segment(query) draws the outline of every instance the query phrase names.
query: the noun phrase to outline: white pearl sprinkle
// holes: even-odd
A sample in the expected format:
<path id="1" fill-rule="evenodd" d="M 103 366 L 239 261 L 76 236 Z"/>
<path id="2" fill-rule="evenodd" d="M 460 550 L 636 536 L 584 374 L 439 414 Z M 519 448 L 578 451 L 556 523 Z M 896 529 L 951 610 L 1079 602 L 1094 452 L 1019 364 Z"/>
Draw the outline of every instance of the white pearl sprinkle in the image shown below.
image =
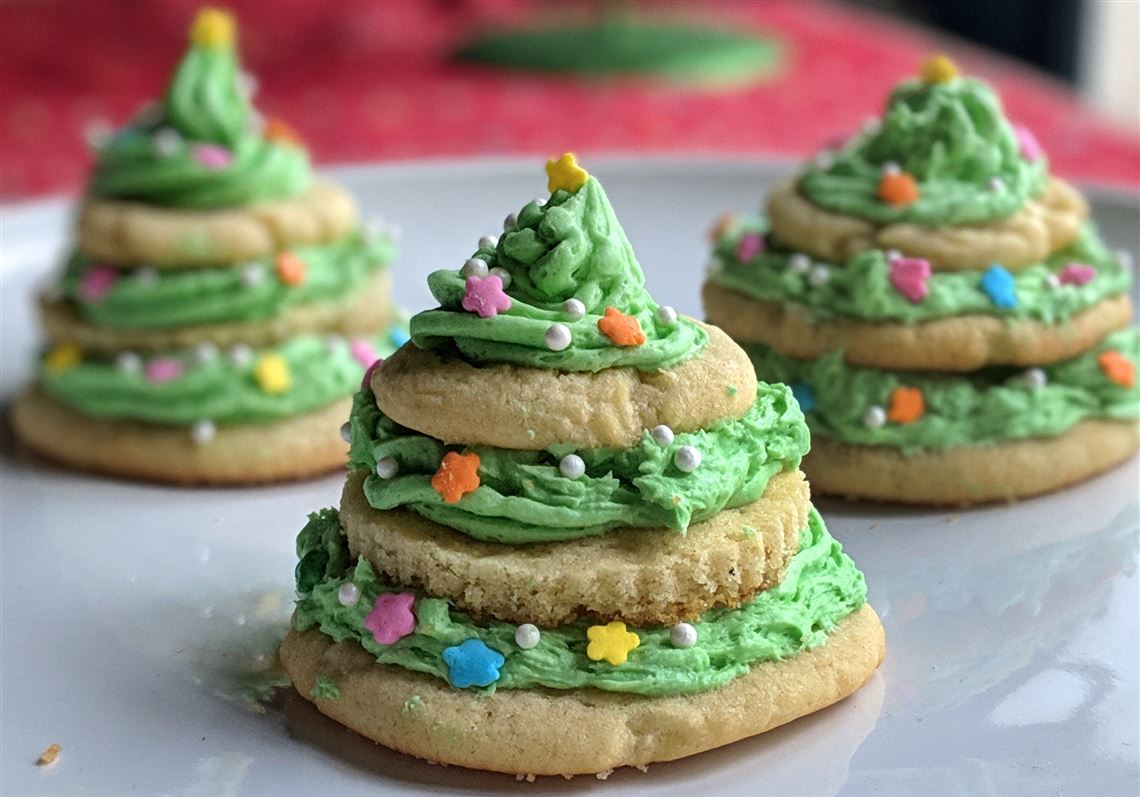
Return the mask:
<path id="1" fill-rule="evenodd" d="M 399 464 L 394 458 L 386 457 L 379 460 L 375 466 L 375 470 L 378 477 L 384 480 L 388 480 L 394 477 L 399 472 Z"/>
<path id="2" fill-rule="evenodd" d="M 692 446 L 684 445 L 679 448 L 674 456 L 674 463 L 677 468 L 683 472 L 688 473 L 694 471 L 700 466 L 702 459 L 702 455 L 699 449 Z"/>
<path id="3" fill-rule="evenodd" d="M 1115 258 L 1123 270 L 1131 270 L 1133 263 L 1133 259 L 1131 254 L 1127 250 L 1121 249 L 1117 249 L 1114 253 Z"/>
<path id="4" fill-rule="evenodd" d="M 583 318 L 585 314 L 585 307 L 583 302 L 575 298 L 572 298 L 565 301 L 562 306 L 563 313 L 571 320 L 579 320 Z"/>
<path id="5" fill-rule="evenodd" d="M 674 441 L 675 437 L 673 430 L 667 425 L 662 424 L 654 427 L 651 431 L 651 436 L 658 445 L 664 447 L 671 445 Z"/>
<path id="6" fill-rule="evenodd" d="M 820 264 L 816 264 L 810 271 L 807 278 L 809 283 L 815 287 L 821 287 L 829 281 L 831 276 L 831 271 L 826 265 Z"/>
<path id="7" fill-rule="evenodd" d="M 540 207 L 544 207 L 547 202 L 546 198 L 539 197 L 534 200 L 534 204 Z"/>
<path id="8" fill-rule="evenodd" d="M 180 133 L 176 129 L 163 127 L 156 131 L 152 134 L 151 143 L 154 150 L 157 154 L 163 157 L 171 157 L 178 153 L 183 147 L 183 139 Z"/>
<path id="9" fill-rule="evenodd" d="M 563 351 L 571 344 L 572 336 L 570 328 L 563 324 L 557 323 L 550 326 L 547 330 L 544 336 L 545 342 L 548 348 L 553 351 Z"/>
<path id="10" fill-rule="evenodd" d="M 870 405 L 864 413 L 863 420 L 864 424 L 869 428 L 879 428 L 883 426 L 887 419 L 885 410 L 881 406 L 875 405 Z"/>
<path id="11" fill-rule="evenodd" d="M 887 161 L 882 164 L 881 169 L 881 173 L 885 175 L 896 175 L 901 172 L 901 168 L 897 162 Z"/>
<path id="12" fill-rule="evenodd" d="M 1045 278 L 1045 285 L 1048 289 L 1053 290 L 1060 288 L 1061 284 L 1059 276 L 1054 273 L 1050 273 Z"/>
<path id="13" fill-rule="evenodd" d="M 489 272 L 487 262 L 480 258 L 471 258 L 466 260 L 460 271 L 460 275 L 464 278 L 474 277 L 485 278 Z"/>
<path id="14" fill-rule="evenodd" d="M 880 131 L 882 125 L 881 120 L 877 117 L 868 117 L 863 123 L 861 127 L 863 133 L 869 135 L 874 135 Z"/>
<path id="15" fill-rule="evenodd" d="M 217 346 L 213 343 L 209 341 L 202 341 L 194 347 L 193 357 L 200 364 L 204 364 L 212 361 L 217 358 L 219 352 Z"/>
<path id="16" fill-rule="evenodd" d="M 199 446 L 205 445 L 212 441 L 216 435 L 216 426 L 211 420 L 199 420 L 192 425 L 190 432 L 192 441 Z"/>
<path id="17" fill-rule="evenodd" d="M 245 344 L 238 344 L 229 349 L 229 358 L 232 363 L 240 368 L 248 365 L 252 362 L 254 355 L 252 348 Z"/>
<path id="18" fill-rule="evenodd" d="M 478 246 L 479 250 L 492 250 L 496 249 L 498 242 L 498 236 L 484 236 L 479 239 Z"/>
<path id="19" fill-rule="evenodd" d="M 340 335 L 331 334 L 325 336 L 324 341 L 325 347 L 329 353 L 336 354 L 344 351 L 348 344 L 346 338 Z"/>
<path id="20" fill-rule="evenodd" d="M 677 312 L 672 306 L 663 305 L 658 308 L 657 313 L 657 317 L 660 323 L 667 326 L 672 326 L 677 322 L 678 316 Z"/>
<path id="21" fill-rule="evenodd" d="M 897 249 L 888 249 L 885 253 L 886 257 L 888 261 L 894 261 L 900 259 L 902 256 L 902 252 Z"/>
<path id="22" fill-rule="evenodd" d="M 115 367 L 120 371 L 127 373 L 136 373 L 140 371 L 142 363 L 141 358 L 138 354 L 132 351 L 122 351 L 115 359 Z"/>
<path id="23" fill-rule="evenodd" d="M 1027 387 L 1031 390 L 1037 390 L 1043 387 L 1047 384 L 1047 377 L 1045 373 L 1041 368 L 1034 367 L 1026 370 L 1023 376 Z"/>
<path id="24" fill-rule="evenodd" d="M 525 623 L 517 627 L 515 634 L 515 640 L 518 647 L 524 650 L 529 650 L 534 648 L 540 643 L 541 634 L 539 630 L 534 624 L 529 623 Z"/>
<path id="25" fill-rule="evenodd" d="M 350 422 L 345 422 L 340 426 L 339 432 L 341 439 L 346 443 L 351 443 L 351 426 Z"/>
<path id="26" fill-rule="evenodd" d="M 91 121 L 85 126 L 83 134 L 88 146 L 92 149 L 99 150 L 105 147 L 110 141 L 113 135 L 113 129 L 110 123 L 104 119 L 96 119 Z"/>
<path id="27" fill-rule="evenodd" d="M 577 454 L 568 454 L 561 459 L 559 465 L 559 470 L 563 477 L 574 480 L 582 477 L 585 472 L 585 464 L 583 459 Z"/>
<path id="28" fill-rule="evenodd" d="M 996 176 L 989 179 L 987 185 L 990 191 L 997 192 L 1001 192 L 1005 190 L 1006 186 L 1005 181 L 1000 177 Z"/>
<path id="29" fill-rule="evenodd" d="M 337 597 L 341 605 L 345 607 L 353 607 L 359 602 L 361 595 L 360 589 L 352 581 L 346 581 L 338 589 Z"/>
<path id="30" fill-rule="evenodd" d="M 807 273 L 810 269 L 812 264 L 811 258 L 807 254 L 798 252 L 789 256 L 788 264 L 791 270 L 795 273 L 803 275 Z"/>
<path id="31" fill-rule="evenodd" d="M 685 649 L 693 647 L 697 641 L 697 633 L 695 628 L 691 624 L 684 622 L 680 622 L 671 627 L 670 634 L 670 640 L 674 647 Z"/>
<path id="32" fill-rule="evenodd" d="M 135 280 L 139 283 L 145 285 L 153 285 L 158 281 L 159 277 L 158 272 L 156 268 L 147 266 L 136 269 L 133 274 Z"/>
<path id="33" fill-rule="evenodd" d="M 506 216 L 503 223 L 503 228 L 504 232 L 509 232 L 514 231 L 517 227 L 517 217 L 513 213 Z"/>
<path id="34" fill-rule="evenodd" d="M 265 275 L 265 270 L 261 263 L 251 262 L 241 266 L 240 271 L 240 280 L 245 287 L 253 287 L 263 282 Z"/>
<path id="35" fill-rule="evenodd" d="M 826 150 L 818 153 L 814 156 L 813 161 L 814 166 L 821 170 L 827 170 L 834 164 L 834 157 L 831 152 Z"/>
<path id="36" fill-rule="evenodd" d="M 500 277 L 503 291 L 510 287 L 512 278 L 510 273 L 505 269 L 501 267 L 497 267 L 490 269 L 489 273 Z"/>

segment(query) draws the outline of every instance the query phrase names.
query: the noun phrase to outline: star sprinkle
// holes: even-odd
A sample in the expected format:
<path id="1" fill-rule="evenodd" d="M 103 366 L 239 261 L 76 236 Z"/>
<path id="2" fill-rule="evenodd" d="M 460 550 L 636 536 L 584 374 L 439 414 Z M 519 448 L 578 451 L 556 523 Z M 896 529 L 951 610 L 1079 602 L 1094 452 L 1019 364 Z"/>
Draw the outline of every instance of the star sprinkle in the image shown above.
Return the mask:
<path id="1" fill-rule="evenodd" d="M 64 343 L 54 346 L 46 356 L 43 363 L 46 371 L 50 373 L 61 373 L 78 365 L 82 358 L 82 351 L 78 346 L 72 343 Z"/>
<path id="2" fill-rule="evenodd" d="M 463 454 L 448 452 L 444 457 L 439 468 L 430 481 L 432 486 L 442 497 L 445 503 L 456 503 L 465 495 L 477 489 L 480 484 L 478 470 L 481 464 L 480 456 L 473 452 Z"/>
<path id="3" fill-rule="evenodd" d="M 193 44 L 213 49 L 232 48 L 235 35 L 235 22 L 233 17 L 230 13 L 214 8 L 205 8 L 198 12 L 190 31 L 190 39 Z"/>
<path id="4" fill-rule="evenodd" d="M 301 258 L 289 251 L 284 251 L 277 254 L 275 261 L 275 267 L 279 280 L 286 285 L 300 285 L 305 282 L 307 274 L 306 265 Z"/>
<path id="5" fill-rule="evenodd" d="M 929 84 L 940 84 L 948 82 L 958 77 L 959 72 L 953 61 L 944 54 L 938 54 L 929 57 L 921 64 L 920 75 L 923 82 Z"/>
<path id="6" fill-rule="evenodd" d="M 359 364 L 367 369 L 371 367 L 377 360 L 378 356 L 373 346 L 369 341 L 362 339 L 357 339 L 352 341 L 350 348 L 350 352 L 352 356 Z"/>
<path id="7" fill-rule="evenodd" d="M 1063 267 L 1058 276 L 1060 284 L 1070 284 L 1076 286 L 1083 286 L 1092 280 L 1096 276 L 1096 271 L 1094 267 L 1090 265 L 1080 263 L 1072 262 Z"/>
<path id="8" fill-rule="evenodd" d="M 877 198 L 884 203 L 897 207 L 904 207 L 914 203 L 919 199 L 919 192 L 916 182 L 913 177 L 905 172 L 886 171 L 881 176 L 876 191 Z"/>
<path id="9" fill-rule="evenodd" d="M 109 292 L 119 277 L 118 271 L 106 265 L 96 265 L 85 271 L 81 279 L 79 288 L 80 298 L 87 302 L 98 302 L 103 300 Z"/>
<path id="10" fill-rule="evenodd" d="M 414 631 L 416 620 L 413 610 L 415 598 L 411 592 L 385 593 L 378 595 L 371 610 L 364 619 L 364 626 L 371 632 L 374 639 L 378 644 L 389 645 L 410 634 Z"/>
<path id="11" fill-rule="evenodd" d="M 588 644 L 587 655 L 593 661 L 606 660 L 610 665 L 619 666 L 625 663 L 630 652 L 638 647 L 640 643 L 640 639 L 636 633 L 627 631 L 625 623 L 620 621 L 613 621 L 603 626 L 599 625 L 589 627 L 587 631 Z"/>
<path id="12" fill-rule="evenodd" d="M 191 146 L 191 155 L 194 161 L 206 168 L 212 170 L 220 170 L 232 166 L 233 158 L 231 151 L 220 145 L 201 143 Z"/>
<path id="13" fill-rule="evenodd" d="M 575 157 L 572 153 L 567 152 L 558 159 L 547 161 L 546 170 L 548 177 L 548 189 L 552 194 L 558 190 L 565 190 L 573 193 L 580 189 L 589 179 L 589 174 L 577 164 Z"/>
<path id="14" fill-rule="evenodd" d="M 982 291 L 990 298 L 994 305 L 1000 308 L 1008 309 L 1016 307 L 1018 302 L 1013 275 L 1009 271 L 997 264 L 991 266 L 984 273 L 979 284 Z"/>
<path id="15" fill-rule="evenodd" d="M 925 407 L 923 393 L 919 388 L 901 386 L 894 389 L 890 395 L 887 417 L 892 423 L 907 424 L 914 422 L 921 418 L 925 412 Z"/>
<path id="16" fill-rule="evenodd" d="M 805 382 L 795 382 L 790 385 L 791 390 L 802 411 L 808 412 L 814 409 L 816 402 L 814 390 L 811 386 Z"/>
<path id="17" fill-rule="evenodd" d="M 646 339 L 638 321 L 635 317 L 623 313 L 613 307 L 607 307 L 604 312 L 604 316 L 598 320 L 597 325 L 600 331 L 615 344 L 620 347 L 639 346 L 645 343 Z"/>
<path id="18" fill-rule="evenodd" d="M 711 243 L 716 244 L 728 234 L 737 225 L 737 215 L 731 212 L 725 212 L 718 218 L 708 232 L 708 237 Z"/>
<path id="19" fill-rule="evenodd" d="M 266 139 L 274 143 L 291 146 L 302 146 L 303 142 L 301 138 L 291 126 L 279 118 L 271 118 L 266 122 L 263 134 Z"/>
<path id="20" fill-rule="evenodd" d="M 1108 350 L 1097 356 L 1097 364 L 1108 379 L 1121 386 L 1131 388 L 1135 386 L 1135 364 L 1120 352 L 1116 350 Z"/>
<path id="21" fill-rule="evenodd" d="M 504 292 L 502 278 L 496 274 L 489 274 L 485 277 L 473 275 L 467 277 L 465 283 L 465 293 L 462 299 L 461 304 L 464 310 L 476 314 L 481 318 L 491 318 L 502 312 L 509 310 L 512 305 L 511 298 Z"/>
<path id="22" fill-rule="evenodd" d="M 1043 150 L 1035 136 L 1028 128 L 1023 125 L 1015 125 L 1013 129 L 1021 157 L 1026 161 L 1033 162 L 1041 158 L 1043 154 Z"/>
<path id="23" fill-rule="evenodd" d="M 448 679 L 452 686 L 458 688 L 466 688 L 474 686 L 483 687 L 488 686 L 498 680 L 505 658 L 501 653 L 489 647 L 480 639 L 466 639 L 461 645 L 446 648 L 443 652 L 443 658 L 448 667 Z"/>
<path id="24" fill-rule="evenodd" d="M 144 375 L 149 382 L 160 384 L 170 382 L 180 378 L 183 372 L 183 367 L 180 361 L 172 358 L 156 358 L 146 364 Z"/>
<path id="25" fill-rule="evenodd" d="M 254 378 L 259 387 L 263 392 L 271 394 L 279 394 L 288 391 L 292 385 L 291 371 L 287 362 L 278 354 L 266 354 L 259 358 L 253 369 Z"/>
<path id="26" fill-rule="evenodd" d="M 758 254 L 765 250 L 765 242 L 763 237 L 759 233 L 753 232 L 743 234 L 738 242 L 735 254 L 738 260 L 742 263 L 746 263 L 750 261 Z"/>
<path id="27" fill-rule="evenodd" d="M 898 257 L 889 260 L 889 280 L 896 290 L 912 303 L 920 303 L 928 293 L 929 289 L 928 281 L 932 273 L 929 261 L 921 258 Z"/>

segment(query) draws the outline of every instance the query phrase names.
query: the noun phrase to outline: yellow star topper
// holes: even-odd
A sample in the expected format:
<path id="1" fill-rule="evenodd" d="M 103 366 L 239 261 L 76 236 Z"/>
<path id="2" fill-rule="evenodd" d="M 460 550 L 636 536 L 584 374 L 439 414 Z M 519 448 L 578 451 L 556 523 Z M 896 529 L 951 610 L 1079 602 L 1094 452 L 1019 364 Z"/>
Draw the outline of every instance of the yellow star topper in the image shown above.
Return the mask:
<path id="1" fill-rule="evenodd" d="M 921 79 L 928 84 L 940 84 L 948 82 L 959 76 L 959 72 L 953 61 L 944 54 L 937 54 L 927 58 L 922 64 L 920 72 Z"/>
<path id="2" fill-rule="evenodd" d="M 557 190 L 562 189 L 571 192 L 575 192 L 583 186 L 589 178 L 588 172 L 579 166 L 573 153 L 566 152 L 559 159 L 547 161 L 546 170 L 548 177 L 548 189 L 552 194 Z"/>
<path id="3" fill-rule="evenodd" d="M 190 39 L 193 44 L 213 49 L 231 48 L 234 42 L 235 34 L 235 22 L 233 16 L 229 12 L 214 8 L 203 8 L 197 15 L 190 30 Z"/>
<path id="4" fill-rule="evenodd" d="M 587 656 L 594 661 L 605 660 L 612 665 L 617 666 L 624 664 L 627 660 L 628 654 L 639 646 L 640 640 L 637 634 L 627 631 L 625 623 L 620 621 L 613 621 L 604 626 L 593 626 L 588 629 L 587 636 L 590 641 L 587 648 Z"/>

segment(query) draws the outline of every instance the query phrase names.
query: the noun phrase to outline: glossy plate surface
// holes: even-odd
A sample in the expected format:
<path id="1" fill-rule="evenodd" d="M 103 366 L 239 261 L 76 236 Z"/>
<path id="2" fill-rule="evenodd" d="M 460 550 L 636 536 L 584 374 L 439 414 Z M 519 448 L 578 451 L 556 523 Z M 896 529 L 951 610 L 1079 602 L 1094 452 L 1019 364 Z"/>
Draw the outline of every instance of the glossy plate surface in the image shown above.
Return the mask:
<path id="1" fill-rule="evenodd" d="M 830 528 L 866 572 L 871 598 L 887 628 L 889 654 L 881 671 L 855 697 L 761 737 L 681 762 L 616 773 L 604 784 L 590 777 L 520 785 L 511 778 L 429 765 L 385 751 L 342 729 L 297 700 L 259 701 L 271 684 L 264 671 L 288 618 L 295 535 L 309 511 L 337 502 L 341 477 L 265 489 L 168 489 L 57 471 L 14 455 L 6 444 L 0 467 L 0 794 L 286 795 L 575 793 L 584 790 L 617 795 L 769 794 L 1135 794 L 1138 786 L 1138 461 L 1069 491 L 1017 504 L 950 513 L 820 501 Z M 428 304 L 427 271 L 460 265 L 480 235 L 498 232 L 502 217 L 545 189 L 541 163 L 536 159 L 342 168 L 335 173 L 357 192 L 366 211 L 400 224 L 404 253 L 394 273 L 397 299 L 408 309 Z M 603 181 L 646 270 L 649 287 L 660 301 L 697 315 L 706 250 L 704 231 L 722 209 L 751 210 L 789 166 L 758 161 L 595 159 L 585 163 Z M 31 312 L 32 287 L 52 268 L 65 242 L 68 206 L 57 200 L 0 210 L 1 394 L 8 401 L 28 376 L 37 336 Z M 1094 211 L 1109 242 L 1139 254 L 1137 197 L 1094 192 Z M 52 742 L 63 748 L 56 765 L 36 768 L 35 757 Z"/>

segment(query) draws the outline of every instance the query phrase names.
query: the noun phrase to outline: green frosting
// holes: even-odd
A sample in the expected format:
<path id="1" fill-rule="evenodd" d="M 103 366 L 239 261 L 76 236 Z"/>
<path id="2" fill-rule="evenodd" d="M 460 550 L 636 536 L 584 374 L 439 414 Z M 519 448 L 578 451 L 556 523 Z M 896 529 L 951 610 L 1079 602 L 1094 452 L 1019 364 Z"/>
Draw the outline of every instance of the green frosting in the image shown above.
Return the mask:
<path id="1" fill-rule="evenodd" d="M 785 386 L 760 384 L 753 407 L 740 419 L 717 422 L 705 430 L 677 434 L 671 444 L 662 447 L 647 430 L 638 445 L 626 450 L 598 449 L 577 451 L 567 444 L 538 452 L 481 447 L 460 449 L 398 425 L 379 411 L 369 390 L 357 394 L 351 420 L 352 438 L 349 467 L 369 470 L 363 489 L 370 506 L 382 510 L 403 507 L 478 539 L 516 544 L 574 539 L 603 533 L 616 527 L 669 528 L 683 533 L 691 523 L 711 517 L 724 508 L 744 505 L 759 499 L 772 475 L 798 466 L 810 443 L 802 412 Z M 472 450 L 480 456 L 479 488 L 448 505 L 430 481 L 448 450 Z M 699 468 L 686 474 L 675 466 L 674 457 L 680 446 L 693 446 L 703 454 Z M 560 457 L 575 452 L 585 461 L 586 473 L 578 479 L 566 478 L 559 470 Z M 378 460 L 392 457 L 400 466 L 396 477 L 384 480 L 374 473 Z"/>
<path id="2" fill-rule="evenodd" d="M 744 263 L 735 255 L 742 235 L 767 232 L 764 220 L 755 217 L 745 219 L 715 244 L 715 256 L 721 267 L 710 274 L 711 281 L 761 300 L 785 302 L 803 307 L 814 320 L 823 321 L 844 317 L 876 322 L 886 321 L 917 323 L 966 314 L 978 314 L 1030 319 L 1050 324 L 1060 323 L 1103 300 L 1126 292 L 1131 282 L 1130 270 L 1105 247 L 1092 222 L 1086 224 L 1077 240 L 1040 263 L 1013 272 L 1017 304 L 1011 308 L 998 308 L 980 286 L 984 271 L 936 271 L 928 279 L 929 292 L 919 303 L 912 303 L 890 283 L 888 258 L 883 250 L 867 250 L 856 255 L 841 267 L 825 262 L 831 276 L 824 285 L 812 286 L 806 273 L 798 273 L 789 263 L 796 254 L 775 245 L 769 238 L 769 248 Z M 1064 267 L 1073 262 L 1094 266 L 1096 277 L 1082 286 L 1067 284 L 1054 288 L 1049 285 L 1050 277 L 1057 278 Z"/>
<path id="3" fill-rule="evenodd" d="M 422 348 L 444 348 L 454 345 L 467 359 L 479 363 L 502 362 L 570 371 L 593 371 L 627 365 L 648 371 L 664 369 L 692 356 L 708 342 L 706 332 L 687 317 L 664 323 L 657 315 L 657 306 L 644 288 L 644 276 L 629 242 L 601 185 L 592 177 L 574 193 L 557 189 L 545 203 L 531 202 L 521 210 L 514 225 L 502 235 L 495 247 L 481 246 L 474 256 L 491 268 L 503 268 L 511 276 L 506 291 L 512 303 L 509 309 L 487 319 L 462 309 L 466 280 L 458 271 L 442 270 L 429 275 L 429 288 L 442 307 L 414 315 L 410 324 L 413 341 Z M 619 347 L 601 332 L 597 323 L 609 306 L 636 318 L 647 339 L 643 345 Z M 551 351 L 545 340 L 546 332 L 555 322 L 568 326 L 573 340 L 563 351 Z M 575 321 L 562 307 L 571 298 L 583 302 L 585 317 Z"/>
<path id="4" fill-rule="evenodd" d="M 260 120 L 240 82 L 241 72 L 233 46 L 207 46 L 192 43 L 180 63 L 160 108 L 122 130 L 101 150 L 88 187 L 93 196 L 137 200 L 159 205 L 195 208 L 231 206 L 289 197 L 304 192 L 312 179 L 306 150 L 294 143 L 270 141 L 260 133 Z M 212 159 L 221 154 L 223 163 Z"/>
<path id="5" fill-rule="evenodd" d="M 333 243 L 295 248 L 290 251 L 304 262 L 306 271 L 304 283 L 290 286 L 277 278 L 273 257 L 223 267 L 186 269 L 158 269 L 148 278 L 139 278 L 136 271 L 121 271 L 107 292 L 95 299 L 83 290 L 84 276 L 92 269 L 108 267 L 77 252 L 71 257 L 61 285 L 64 296 L 74 302 L 83 317 L 94 324 L 115 328 L 168 328 L 222 322 L 248 322 L 274 317 L 295 306 L 316 301 L 336 299 L 347 296 L 392 259 L 395 250 L 390 238 L 379 236 L 367 242 L 359 232 Z"/>
<path id="6" fill-rule="evenodd" d="M 685 649 L 672 646 L 669 627 L 635 628 L 640 643 L 622 666 L 590 660 L 586 653 L 588 621 L 542 630 L 537 648 L 521 650 L 514 641 L 516 626 L 498 621 L 480 625 L 444 600 L 415 593 L 415 629 L 389 646 L 378 643 L 363 623 L 379 594 L 403 591 L 384 582 L 365 558 L 353 561 L 334 509 L 314 513 L 298 538 L 297 601 L 294 624 L 299 631 L 315 628 L 337 641 L 354 640 L 380 662 L 444 679 L 450 678 L 442 651 L 470 639 L 478 639 L 505 658 L 491 689 L 596 689 L 653 696 L 691 693 L 714 689 L 748 672 L 755 663 L 784 659 L 822 644 L 840 621 L 866 602 L 865 578 L 828 533 L 820 517 L 813 509 L 808 527 L 801 532 L 800 550 L 790 561 L 780 585 L 762 593 L 736 609 L 714 608 L 692 623 L 698 637 L 695 646 Z M 354 606 L 341 605 L 337 590 L 350 579 L 361 593 Z"/>
<path id="7" fill-rule="evenodd" d="M 994 367 L 964 375 L 889 371 L 849 366 L 837 351 L 815 360 L 795 360 L 760 344 L 744 344 L 761 378 L 790 383 L 800 396 L 809 391 L 812 397 L 805 415 L 812 433 L 847 443 L 896 447 L 908 453 L 967 445 L 987 445 L 1028 438 L 1058 436 L 1085 419 L 1131 420 L 1140 417 L 1140 390 L 1115 383 L 1102 370 L 1096 359 L 1103 351 L 1116 350 L 1135 363 L 1140 362 L 1140 332 L 1130 328 L 1109 335 L 1093 349 L 1071 360 L 1041 367 L 1047 383 L 1035 389 L 1025 371 Z M 863 420 L 870 406 L 888 407 L 891 391 L 900 386 L 919 388 L 923 394 L 926 412 L 917 421 L 906 424 L 888 422 L 874 429 Z"/>
<path id="8" fill-rule="evenodd" d="M 1000 101 L 988 86 L 975 80 L 956 78 L 944 83 L 926 84 L 915 80 L 902 83 L 891 93 L 879 130 L 858 135 L 823 162 L 810 165 L 799 181 L 799 189 L 813 204 L 844 214 L 857 216 L 877 223 L 908 222 L 937 226 L 984 222 L 1014 214 L 1031 198 L 1041 194 L 1048 180 L 1047 163 L 1043 156 L 1031 161 L 1022 157 L 1016 133 L 1004 117 Z M 893 162 L 916 180 L 920 195 L 917 201 L 901 208 L 880 201 L 875 195 L 884 164 Z M 999 177 L 1004 185 L 996 191 L 990 187 L 990 180 Z"/>
<path id="9" fill-rule="evenodd" d="M 353 356 L 348 340 L 300 334 L 271 349 L 254 352 L 246 348 L 221 353 L 212 347 L 168 353 L 154 359 L 177 362 L 182 374 L 169 381 L 154 381 L 146 376 L 148 363 L 135 362 L 131 367 L 105 359 L 87 358 L 64 371 L 40 368 L 40 384 L 50 395 L 87 415 L 104 418 L 129 419 L 168 425 L 187 425 L 202 420 L 230 423 L 262 422 L 295 415 L 325 406 L 358 390 L 366 367 Z M 266 392 L 257 384 L 254 368 L 260 357 L 273 354 L 283 357 L 291 376 L 291 388 L 279 393 Z M 404 333 L 395 327 L 389 334 L 369 341 L 378 356 L 389 356 Z"/>

